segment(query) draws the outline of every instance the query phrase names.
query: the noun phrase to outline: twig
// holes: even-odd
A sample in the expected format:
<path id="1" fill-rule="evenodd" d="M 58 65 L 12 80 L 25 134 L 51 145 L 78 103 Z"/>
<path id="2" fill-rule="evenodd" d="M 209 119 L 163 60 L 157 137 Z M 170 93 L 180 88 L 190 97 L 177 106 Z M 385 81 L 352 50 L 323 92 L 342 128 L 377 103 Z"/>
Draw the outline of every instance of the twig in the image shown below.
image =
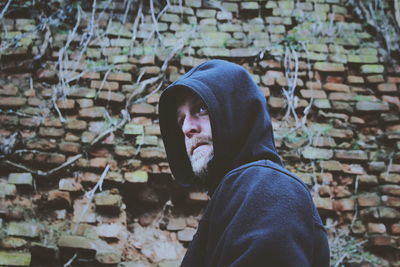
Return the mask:
<path id="1" fill-rule="evenodd" d="M 66 267 L 69 267 L 73 262 L 78 255 L 78 253 L 76 253 L 68 260 L 69 261 L 62 266 Z"/>
<path id="2" fill-rule="evenodd" d="M 122 128 L 125 124 L 130 118 L 129 113 L 128 114 L 127 110 L 123 109 L 122 111 L 121 109 L 122 118 L 120 122 L 116 125 L 108 129 L 97 136 L 90 144 L 91 145 L 93 145 L 106 136 L 111 133 L 118 129 Z"/>
<path id="3" fill-rule="evenodd" d="M 4 19 L 3 18 L 8 8 L 12 1 L 13 0 L 8 0 L 7 4 L 5 6 L 0 14 L 0 19 Z"/>
<path id="4" fill-rule="evenodd" d="M 92 202 L 94 195 L 98 188 L 101 192 L 102 190 L 102 186 L 104 179 L 106 176 L 111 166 L 111 165 L 108 164 L 105 168 L 100 178 L 94 187 L 89 191 L 85 193 L 85 196 L 88 200 L 81 213 L 78 219 L 75 224 L 74 228 L 72 232 L 75 233 L 76 233 L 77 230 L 80 222 L 81 222 L 84 215 L 88 210 L 89 207 Z"/>
<path id="5" fill-rule="evenodd" d="M 79 154 L 69 159 L 65 162 L 57 167 L 48 171 L 37 170 L 33 170 L 23 165 L 9 161 L 9 160 L 4 161 L 4 163 L 8 164 L 17 168 L 22 169 L 33 174 L 35 174 L 41 176 L 47 176 L 52 174 L 60 170 L 61 169 L 66 167 L 70 165 L 83 156 L 81 155 L 83 154 Z"/>

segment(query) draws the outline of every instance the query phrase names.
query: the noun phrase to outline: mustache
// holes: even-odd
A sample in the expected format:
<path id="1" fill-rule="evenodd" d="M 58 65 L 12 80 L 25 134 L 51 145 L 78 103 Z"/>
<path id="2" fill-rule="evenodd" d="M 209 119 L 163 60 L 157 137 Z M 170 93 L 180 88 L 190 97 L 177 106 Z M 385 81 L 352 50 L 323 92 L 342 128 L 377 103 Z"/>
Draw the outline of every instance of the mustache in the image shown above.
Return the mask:
<path id="1" fill-rule="evenodd" d="M 196 136 L 189 140 L 189 141 L 187 144 L 187 149 L 189 156 L 189 158 L 193 151 L 193 149 L 194 147 L 199 144 L 206 144 L 213 145 L 213 141 L 211 137 L 207 136 Z"/>

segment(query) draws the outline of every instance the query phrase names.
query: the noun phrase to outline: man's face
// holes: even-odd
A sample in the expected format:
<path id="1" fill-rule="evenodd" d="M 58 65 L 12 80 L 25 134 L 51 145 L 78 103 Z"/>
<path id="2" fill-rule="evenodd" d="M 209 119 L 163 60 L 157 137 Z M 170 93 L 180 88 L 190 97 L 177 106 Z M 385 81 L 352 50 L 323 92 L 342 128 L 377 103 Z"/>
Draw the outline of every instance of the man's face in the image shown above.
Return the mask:
<path id="1" fill-rule="evenodd" d="M 184 135 L 186 151 L 191 163 L 194 174 L 199 177 L 204 177 L 207 173 L 207 165 L 213 156 L 213 150 L 212 133 L 208 111 L 202 100 L 194 93 L 186 93 L 178 105 L 177 110 L 177 122 Z"/>

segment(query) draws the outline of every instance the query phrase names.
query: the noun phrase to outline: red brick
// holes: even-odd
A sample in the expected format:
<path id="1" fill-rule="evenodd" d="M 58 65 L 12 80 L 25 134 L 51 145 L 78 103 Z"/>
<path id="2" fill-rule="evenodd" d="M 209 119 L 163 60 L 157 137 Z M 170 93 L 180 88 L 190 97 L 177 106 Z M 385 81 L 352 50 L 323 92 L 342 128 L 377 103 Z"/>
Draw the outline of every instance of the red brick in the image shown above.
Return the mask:
<path id="1" fill-rule="evenodd" d="M 119 83 L 117 82 L 112 82 L 104 81 L 104 83 L 100 80 L 92 80 L 90 86 L 91 88 L 105 90 L 109 90 L 114 91 L 119 89 Z"/>
<path id="2" fill-rule="evenodd" d="M 140 156 L 141 158 L 152 159 L 166 159 L 166 155 L 165 150 L 157 147 L 151 148 L 153 147 L 148 147 L 150 148 L 142 148 L 140 151 Z"/>
<path id="3" fill-rule="evenodd" d="M 397 88 L 396 84 L 392 83 L 382 83 L 384 84 L 379 84 L 378 87 L 378 91 L 383 92 L 381 93 L 397 92 Z"/>
<path id="4" fill-rule="evenodd" d="M 75 105 L 75 100 L 70 99 L 66 99 L 64 100 L 59 100 L 57 101 L 57 105 L 59 109 L 63 110 L 67 109 L 68 110 L 70 109 L 74 109 Z"/>
<path id="5" fill-rule="evenodd" d="M 306 87 L 309 89 L 314 90 L 320 90 L 322 89 L 322 85 L 320 81 L 316 81 L 312 82 L 311 81 L 307 81 L 306 83 Z"/>
<path id="6" fill-rule="evenodd" d="M 78 182 L 76 178 L 64 178 L 59 180 L 59 190 L 73 192 L 79 192 L 83 191 L 83 189 L 82 185 Z"/>
<path id="7" fill-rule="evenodd" d="M 384 194 L 396 196 L 400 196 L 400 185 L 382 185 L 384 186 L 380 186 L 380 190 L 382 194 Z"/>
<path id="8" fill-rule="evenodd" d="M 33 106 L 44 106 L 46 103 L 46 101 L 42 99 L 35 97 L 29 97 L 28 100 L 28 105 Z"/>
<path id="9" fill-rule="evenodd" d="M 71 153 L 78 154 L 80 152 L 81 146 L 79 143 L 67 142 L 63 142 L 58 145 L 58 146 L 61 152 Z"/>
<path id="10" fill-rule="evenodd" d="M 60 137 L 64 135 L 64 129 L 60 128 L 48 127 L 40 127 L 39 131 L 39 135 L 45 137 Z"/>
<path id="11" fill-rule="evenodd" d="M 140 68 L 139 73 L 144 72 L 145 74 L 152 75 L 156 75 L 160 73 L 160 67 L 156 66 L 147 66 Z"/>
<path id="12" fill-rule="evenodd" d="M 57 165 L 64 163 L 66 159 L 65 155 L 57 153 L 53 153 L 49 154 L 49 155 L 46 161 L 46 162 L 50 164 L 59 164 Z"/>
<path id="13" fill-rule="evenodd" d="M 100 73 L 94 72 L 87 72 L 81 77 L 84 79 L 91 79 L 96 80 L 100 79 Z"/>
<path id="14" fill-rule="evenodd" d="M 91 150 L 89 154 L 94 157 L 96 157 L 107 158 L 110 154 L 109 150 L 107 149 L 109 148 L 103 147 L 96 147 Z"/>
<path id="15" fill-rule="evenodd" d="M 354 101 L 355 99 L 355 94 L 350 93 L 334 92 L 329 94 L 329 100 L 349 101 Z"/>
<path id="16" fill-rule="evenodd" d="M 18 91 L 18 88 L 13 84 L 8 84 L 1 87 L 0 88 L 0 95 L 14 96 L 17 95 Z"/>
<path id="17" fill-rule="evenodd" d="M 339 185 L 334 188 L 334 193 L 337 198 L 349 197 L 353 194 L 349 191 L 349 188 L 347 186 L 343 185 Z"/>
<path id="18" fill-rule="evenodd" d="M 87 124 L 86 121 L 82 120 L 71 119 L 67 119 L 66 123 L 65 124 L 65 128 L 69 130 L 85 130 L 87 128 Z"/>
<path id="19" fill-rule="evenodd" d="M 86 108 L 93 107 L 94 104 L 92 99 L 79 99 L 77 100 L 76 100 L 80 108 Z"/>
<path id="20" fill-rule="evenodd" d="M 144 127 L 144 131 L 145 135 L 155 135 L 159 136 L 161 135 L 160 130 L 160 128 L 158 124 L 150 124 L 152 125 L 147 125 Z"/>
<path id="21" fill-rule="evenodd" d="M 339 76 L 333 76 L 329 75 L 327 76 L 325 81 L 328 83 L 343 83 L 343 79 L 344 81 L 343 77 Z"/>
<path id="22" fill-rule="evenodd" d="M 43 120 L 43 125 L 47 127 L 62 127 L 63 125 L 60 120 L 59 118 L 51 117 L 46 117 L 44 121 Z"/>
<path id="23" fill-rule="evenodd" d="M 382 76 L 384 75 L 369 75 L 371 76 L 367 76 L 366 79 L 368 83 L 381 83 L 385 81 L 384 77 Z"/>
<path id="24" fill-rule="evenodd" d="M 48 198 L 49 204 L 57 208 L 58 209 L 66 208 L 70 207 L 71 203 L 70 193 L 68 192 L 56 190 L 52 190 L 48 192 Z"/>
<path id="25" fill-rule="evenodd" d="M 394 244 L 394 240 L 389 236 L 384 235 L 380 236 L 373 236 L 369 237 L 369 241 L 368 244 L 372 246 L 391 246 Z"/>
<path id="26" fill-rule="evenodd" d="M 397 224 L 392 224 L 390 227 L 390 232 L 395 235 L 400 235 L 400 223 L 395 223 Z"/>
<path id="27" fill-rule="evenodd" d="M 367 230 L 369 234 L 382 234 L 386 233 L 386 226 L 384 224 L 380 223 L 368 223 L 367 226 Z"/>
<path id="28" fill-rule="evenodd" d="M 394 207 L 400 207 L 400 197 L 389 196 L 383 195 L 385 196 L 381 196 L 382 202 L 385 206 Z"/>
<path id="29" fill-rule="evenodd" d="M 106 113 L 106 109 L 103 107 L 90 107 L 92 108 L 88 108 L 80 109 L 79 112 L 79 116 L 85 118 L 103 118 Z"/>
<path id="30" fill-rule="evenodd" d="M 108 162 L 107 158 L 103 158 L 97 157 L 98 158 L 93 158 L 89 160 L 89 166 L 95 168 L 104 168 L 106 167 Z"/>
<path id="31" fill-rule="evenodd" d="M 390 77 L 390 76 L 386 78 L 388 78 L 388 82 L 391 83 L 400 83 L 400 77 L 392 77 L 394 76 Z"/>
<path id="32" fill-rule="evenodd" d="M 38 139 L 36 140 L 29 140 L 26 145 L 26 146 L 28 149 L 39 150 L 51 150 L 56 148 L 56 143 L 54 142 L 50 142 L 49 140 L 45 139 Z"/>
<path id="33" fill-rule="evenodd" d="M 121 103 L 122 102 L 125 100 L 125 96 L 121 93 L 115 93 L 108 91 L 103 91 L 98 94 L 98 98 L 103 100 L 115 102 Z"/>
<path id="34" fill-rule="evenodd" d="M 399 110 L 400 108 L 400 100 L 398 96 L 393 96 L 383 95 L 382 98 L 383 101 L 390 104 L 396 105 Z"/>
<path id="35" fill-rule="evenodd" d="M 380 201 L 379 197 L 377 194 L 369 193 L 364 193 L 366 194 L 362 194 L 357 197 L 357 200 L 360 207 L 374 207 L 379 205 Z"/>
<path id="36" fill-rule="evenodd" d="M 346 198 L 348 199 L 344 199 L 334 200 L 333 203 L 333 209 L 337 211 L 353 211 L 355 208 L 355 203 L 354 199 Z"/>
<path id="37" fill-rule="evenodd" d="M 360 150 L 336 150 L 335 153 L 335 157 L 338 159 L 350 160 L 354 160 L 367 161 L 368 159 L 368 154 L 366 151 Z"/>
<path id="38" fill-rule="evenodd" d="M 7 126 L 14 126 L 18 125 L 18 116 L 8 115 L 0 115 L 0 125 Z"/>
<path id="39" fill-rule="evenodd" d="M 308 90 L 302 89 L 304 90 L 300 90 L 300 92 L 303 98 L 310 98 L 319 99 L 323 99 L 327 98 L 325 91 L 321 90 Z"/>
<path id="40" fill-rule="evenodd" d="M 107 80 L 114 81 L 132 81 L 132 75 L 129 73 L 120 72 L 118 73 L 111 73 L 107 76 Z"/>
<path id="41" fill-rule="evenodd" d="M 350 92 L 350 87 L 348 85 L 336 83 L 327 83 L 323 85 L 323 89 L 330 91 L 348 92 Z"/>
<path id="42" fill-rule="evenodd" d="M 26 102 L 26 98 L 20 97 L 0 97 L 0 106 L 5 107 L 19 107 L 23 106 Z"/>
<path id="43" fill-rule="evenodd" d="M 147 99 L 147 103 L 150 104 L 156 104 L 158 103 L 160 98 L 160 94 L 154 94 L 150 95 Z"/>

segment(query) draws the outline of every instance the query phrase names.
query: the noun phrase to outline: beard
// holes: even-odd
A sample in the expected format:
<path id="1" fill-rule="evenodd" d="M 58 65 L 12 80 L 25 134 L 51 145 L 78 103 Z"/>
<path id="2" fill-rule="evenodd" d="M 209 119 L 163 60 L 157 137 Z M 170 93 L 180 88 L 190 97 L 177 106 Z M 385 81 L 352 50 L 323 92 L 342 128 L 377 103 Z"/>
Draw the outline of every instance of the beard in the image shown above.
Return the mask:
<path id="1" fill-rule="evenodd" d="M 208 174 L 208 164 L 212 159 L 214 155 L 213 145 L 212 138 L 208 137 L 199 137 L 192 139 L 188 147 L 192 147 L 192 144 L 203 143 L 207 143 L 199 147 L 194 150 L 192 155 L 188 154 L 191 164 L 193 172 L 196 178 L 204 181 Z"/>

